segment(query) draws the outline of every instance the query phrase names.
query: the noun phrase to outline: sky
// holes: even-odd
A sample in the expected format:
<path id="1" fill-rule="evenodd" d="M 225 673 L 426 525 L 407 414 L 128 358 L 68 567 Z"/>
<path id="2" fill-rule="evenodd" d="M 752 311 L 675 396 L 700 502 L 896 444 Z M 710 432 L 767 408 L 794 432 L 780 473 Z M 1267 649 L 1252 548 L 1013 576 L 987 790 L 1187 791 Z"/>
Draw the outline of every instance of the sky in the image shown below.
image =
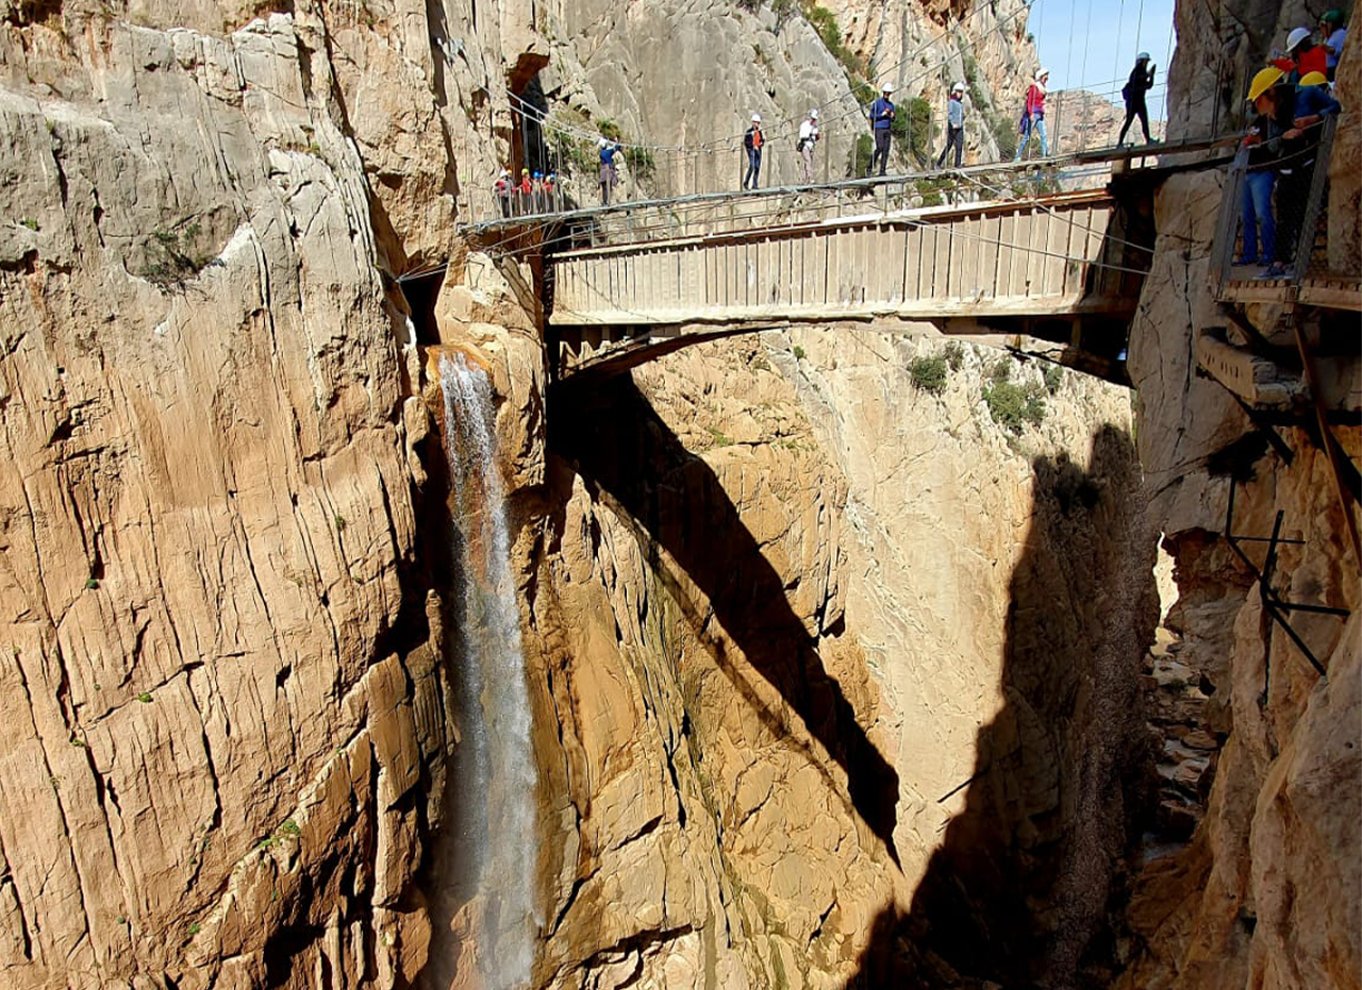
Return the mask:
<path id="1" fill-rule="evenodd" d="M 1050 90 L 1080 88 L 1102 93 L 1119 104 L 1120 90 L 1133 67 L 1137 52 L 1148 51 L 1157 67 L 1156 88 L 1148 97 L 1152 117 L 1163 118 L 1164 84 L 1173 46 L 1170 42 L 1174 0 L 1035 0 L 1029 15 L 1028 29 L 1035 37 L 1042 64 L 1050 70 Z"/>

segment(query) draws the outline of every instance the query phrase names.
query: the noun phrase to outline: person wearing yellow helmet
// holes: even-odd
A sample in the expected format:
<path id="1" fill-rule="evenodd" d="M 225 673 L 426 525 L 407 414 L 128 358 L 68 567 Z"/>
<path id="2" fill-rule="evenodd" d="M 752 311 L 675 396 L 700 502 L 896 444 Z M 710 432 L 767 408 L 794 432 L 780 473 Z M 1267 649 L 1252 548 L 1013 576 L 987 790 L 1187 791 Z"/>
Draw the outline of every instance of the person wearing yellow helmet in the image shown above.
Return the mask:
<path id="1" fill-rule="evenodd" d="M 1246 97 L 1258 113 L 1241 142 L 1247 157 L 1241 204 L 1242 234 L 1241 250 L 1235 261 L 1236 265 L 1274 264 L 1277 250 L 1277 229 L 1272 207 L 1272 198 L 1277 179 L 1277 162 L 1280 152 L 1281 137 L 1290 125 L 1289 111 L 1280 109 L 1289 102 L 1284 98 L 1278 100 L 1278 88 L 1286 74 L 1274 66 L 1261 69 L 1251 81 Z"/>

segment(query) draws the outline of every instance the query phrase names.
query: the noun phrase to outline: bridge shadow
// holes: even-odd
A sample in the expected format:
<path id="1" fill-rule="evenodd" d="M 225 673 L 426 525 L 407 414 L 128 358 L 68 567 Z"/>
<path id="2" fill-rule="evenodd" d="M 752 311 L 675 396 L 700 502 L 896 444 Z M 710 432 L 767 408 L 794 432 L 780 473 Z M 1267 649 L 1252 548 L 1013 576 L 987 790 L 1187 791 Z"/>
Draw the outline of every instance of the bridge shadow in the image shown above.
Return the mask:
<path id="1" fill-rule="evenodd" d="M 767 561 L 711 467 L 684 447 L 627 375 L 584 388 L 568 381 L 552 389 L 553 414 L 549 416 L 551 450 L 573 463 L 593 495 L 614 508 L 633 533 L 662 583 L 718 666 L 777 738 L 794 746 L 785 714 L 771 707 L 728 654 L 730 640 L 756 673 L 770 684 L 847 777 L 845 802 L 899 863 L 893 836 L 899 787 L 898 774 L 867 736 L 838 681 L 825 669 L 814 639 L 788 603 L 786 581 Z M 844 792 L 814 752 L 808 753 L 811 762 L 826 778 L 834 795 Z M 683 574 L 672 573 L 658 551 L 664 549 Z M 700 601 L 685 585 L 687 578 L 700 593 Z M 712 629 L 716 622 L 726 637 Z"/>
<path id="2" fill-rule="evenodd" d="M 977 733 L 975 770 L 965 782 L 964 806 L 950 821 L 906 912 L 892 903 L 878 914 L 848 990 L 993 986 L 1061 989 L 1108 986 L 1115 970 L 1108 914 L 1125 893 L 1114 877 L 1142 830 L 1133 810 L 1148 807 L 1146 774 L 1152 763 L 1138 702 L 1139 659 L 1158 615 L 1149 569 L 1154 543 L 1143 539 L 1143 513 L 1135 496 L 1138 473 L 1131 438 L 1121 430 L 1105 429 L 1094 438 L 1092 468 L 1086 472 L 1062 457 L 1034 461 L 1034 505 L 1025 548 L 1011 578 L 1002 682 L 1003 709 Z M 959 787 L 938 799 L 955 799 Z"/>

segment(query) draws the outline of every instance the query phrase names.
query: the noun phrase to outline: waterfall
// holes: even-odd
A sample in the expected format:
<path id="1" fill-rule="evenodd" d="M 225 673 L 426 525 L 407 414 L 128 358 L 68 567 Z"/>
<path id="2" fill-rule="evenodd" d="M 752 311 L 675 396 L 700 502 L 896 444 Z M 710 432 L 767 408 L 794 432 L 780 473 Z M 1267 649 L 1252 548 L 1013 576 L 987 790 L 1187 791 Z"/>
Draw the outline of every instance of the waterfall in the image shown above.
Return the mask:
<path id="1" fill-rule="evenodd" d="M 531 744 L 531 720 L 517 603 L 510 568 L 510 545 L 504 487 L 496 459 L 495 413 L 489 377 L 459 354 L 442 354 L 439 363 L 454 509 L 455 562 L 462 591 L 455 644 L 459 680 L 461 753 L 456 770 L 464 870 L 463 885 L 468 893 L 477 945 L 460 957 L 476 959 L 483 990 L 521 990 L 529 985 L 536 941 L 542 923 L 535 906 L 537 772 Z"/>

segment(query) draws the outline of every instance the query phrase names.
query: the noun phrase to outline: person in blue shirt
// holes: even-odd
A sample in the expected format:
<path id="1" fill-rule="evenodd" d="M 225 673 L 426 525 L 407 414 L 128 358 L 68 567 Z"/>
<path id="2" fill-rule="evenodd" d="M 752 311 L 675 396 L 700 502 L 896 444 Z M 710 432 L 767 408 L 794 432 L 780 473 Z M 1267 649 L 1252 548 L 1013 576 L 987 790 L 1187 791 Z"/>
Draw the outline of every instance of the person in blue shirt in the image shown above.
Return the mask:
<path id="1" fill-rule="evenodd" d="M 1347 37 L 1347 30 L 1343 23 L 1343 13 L 1337 9 L 1329 9 L 1320 18 L 1319 33 L 1326 51 L 1326 76 L 1329 83 L 1334 81 L 1339 57 Z"/>
<path id="2" fill-rule="evenodd" d="M 966 86 L 963 82 L 956 82 L 951 91 L 947 106 L 947 122 L 948 126 L 946 143 L 936 163 L 938 169 L 942 168 L 952 147 L 955 151 L 955 168 L 961 167 L 964 143 L 964 125 L 965 115 L 963 99 Z"/>
<path id="3" fill-rule="evenodd" d="M 1310 257 L 1296 258 L 1313 178 L 1322 124 L 1325 118 L 1341 111 L 1341 104 L 1330 94 L 1324 73 L 1312 72 L 1303 76 L 1297 86 L 1284 85 L 1277 87 L 1278 101 L 1293 108 L 1293 116 L 1286 116 L 1281 136 L 1276 185 L 1277 232 L 1274 261 L 1261 277 L 1268 278 L 1290 278 L 1310 262 Z M 1313 235 L 1306 235 L 1308 243 Z"/>
<path id="4" fill-rule="evenodd" d="M 880 162 L 878 175 L 885 176 L 889 154 L 891 131 L 896 109 L 890 98 L 893 91 L 892 85 L 886 83 L 881 90 L 882 95 L 871 104 L 870 121 L 874 139 L 874 147 L 867 176 L 874 172 L 876 161 Z"/>
<path id="5" fill-rule="evenodd" d="M 612 142 L 602 136 L 598 141 L 600 166 L 599 173 L 599 186 L 601 193 L 601 203 L 604 207 L 609 205 L 611 194 L 618 181 L 618 172 L 615 158 L 622 150 L 622 146 L 617 142 Z"/>

